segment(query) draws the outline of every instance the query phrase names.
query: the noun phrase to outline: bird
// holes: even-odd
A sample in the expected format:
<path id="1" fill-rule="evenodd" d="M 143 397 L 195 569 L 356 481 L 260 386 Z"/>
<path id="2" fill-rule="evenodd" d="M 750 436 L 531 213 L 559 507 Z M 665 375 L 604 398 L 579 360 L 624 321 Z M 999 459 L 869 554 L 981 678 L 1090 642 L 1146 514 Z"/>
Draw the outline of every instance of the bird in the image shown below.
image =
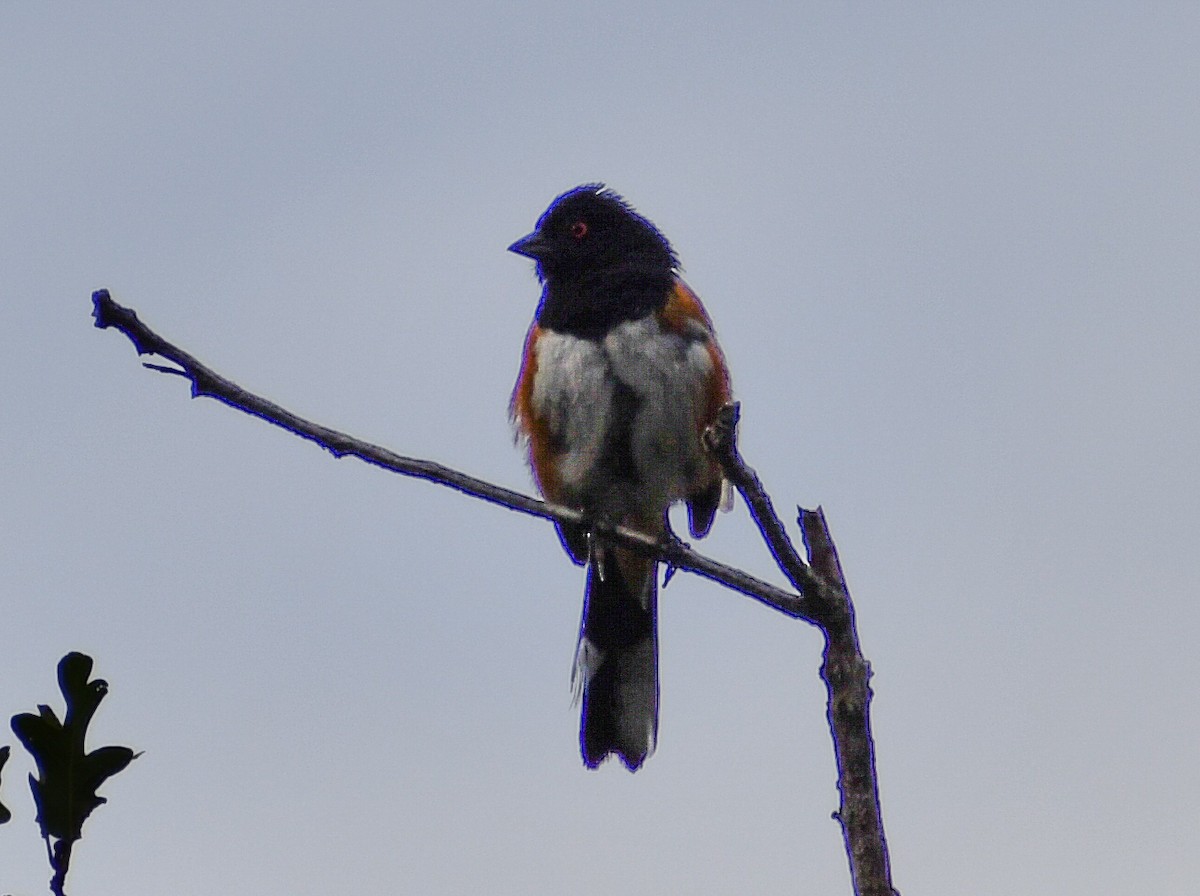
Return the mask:
<path id="1" fill-rule="evenodd" d="M 686 501 L 691 535 L 698 538 L 708 534 L 718 508 L 729 509 L 732 491 L 704 444 L 704 432 L 732 396 L 730 374 L 707 310 L 680 276 L 678 255 L 657 227 L 602 183 L 588 183 L 558 195 L 540 217 L 533 232 L 513 243 L 508 250 L 534 260 L 542 294 L 526 339 L 509 412 L 518 437 L 524 442 L 534 481 L 545 500 L 579 510 L 588 524 L 556 524 L 561 543 L 574 563 L 586 566 L 586 588 L 571 682 L 581 703 L 580 746 L 584 766 L 595 769 L 612 753 L 633 773 L 657 747 L 659 703 L 656 560 L 603 541 L 596 527 L 626 526 L 661 540 L 672 536 L 667 511 L 677 501 Z"/>

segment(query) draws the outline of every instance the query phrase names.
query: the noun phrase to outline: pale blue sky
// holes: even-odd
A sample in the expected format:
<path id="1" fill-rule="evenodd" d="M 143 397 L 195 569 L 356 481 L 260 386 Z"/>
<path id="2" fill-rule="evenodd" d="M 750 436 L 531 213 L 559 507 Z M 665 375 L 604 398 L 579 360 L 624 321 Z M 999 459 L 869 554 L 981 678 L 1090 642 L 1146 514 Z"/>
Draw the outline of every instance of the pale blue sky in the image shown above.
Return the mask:
<path id="1" fill-rule="evenodd" d="M 658 752 L 638 774 L 581 768 L 568 683 L 583 584 L 548 525 L 344 460 L 213 402 L 189 402 L 183 381 L 142 370 L 124 337 L 91 329 L 90 291 L 104 285 L 155 328 L 240 383 L 330 426 L 518 488 L 530 483 L 505 421 L 508 395 L 538 289 L 529 263 L 503 251 L 564 188 L 603 179 L 662 227 L 716 321 L 744 408 L 743 450 L 782 507 L 824 505 L 843 556 L 875 678 L 874 726 L 896 885 L 907 895 L 1192 894 L 1200 872 L 1198 474 L 1200 360 L 1200 8 L 1190 3 L 827 4 L 442 3 L 436 11 L 382 4 L 236 4 L 6 4 L 0 15 L 0 229 L 0 420 L 0 715 L 58 701 L 53 666 L 68 649 L 89 651 L 113 689 L 94 726 L 93 743 L 122 742 L 146 754 L 109 784 L 73 863 L 74 892 L 93 894 L 562 893 L 848 893 L 815 631 L 691 577 L 678 576 L 662 594 L 662 719 Z M 17 747 L 0 794 L 19 817 L 0 831 L 0 892 L 43 893 L 48 875 L 24 781 L 30 761 Z M 742 507 L 720 521 L 702 551 L 777 580 Z"/>

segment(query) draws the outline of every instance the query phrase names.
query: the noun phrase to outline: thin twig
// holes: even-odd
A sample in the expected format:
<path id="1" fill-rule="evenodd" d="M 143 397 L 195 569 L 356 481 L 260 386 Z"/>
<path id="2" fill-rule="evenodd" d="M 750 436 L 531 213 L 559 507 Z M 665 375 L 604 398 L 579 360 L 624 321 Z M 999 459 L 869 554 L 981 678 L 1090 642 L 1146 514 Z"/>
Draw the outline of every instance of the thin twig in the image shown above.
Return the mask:
<path id="1" fill-rule="evenodd" d="M 802 560 L 797 551 L 755 471 L 746 464 L 737 447 L 737 426 L 740 416 L 740 405 L 734 401 L 720 409 L 717 419 L 705 433 L 706 446 L 721 464 L 724 474 L 739 491 L 750 509 L 751 514 L 779 568 L 797 590 L 810 599 L 814 615 L 808 620 L 818 624 L 829 608 L 839 602 L 838 593 Z"/>

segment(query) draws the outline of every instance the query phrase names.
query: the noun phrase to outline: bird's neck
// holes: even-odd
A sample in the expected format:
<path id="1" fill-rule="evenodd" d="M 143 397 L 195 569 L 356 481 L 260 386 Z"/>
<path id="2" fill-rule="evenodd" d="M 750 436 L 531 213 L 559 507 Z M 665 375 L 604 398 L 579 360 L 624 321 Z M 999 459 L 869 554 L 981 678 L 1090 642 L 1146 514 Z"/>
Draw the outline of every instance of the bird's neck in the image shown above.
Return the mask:
<path id="1" fill-rule="evenodd" d="M 547 278 L 537 316 L 540 327 L 585 338 L 601 338 L 616 325 L 626 321 L 639 319 L 665 306 L 674 280 L 673 272 L 658 265 L 631 262 L 602 270 Z"/>

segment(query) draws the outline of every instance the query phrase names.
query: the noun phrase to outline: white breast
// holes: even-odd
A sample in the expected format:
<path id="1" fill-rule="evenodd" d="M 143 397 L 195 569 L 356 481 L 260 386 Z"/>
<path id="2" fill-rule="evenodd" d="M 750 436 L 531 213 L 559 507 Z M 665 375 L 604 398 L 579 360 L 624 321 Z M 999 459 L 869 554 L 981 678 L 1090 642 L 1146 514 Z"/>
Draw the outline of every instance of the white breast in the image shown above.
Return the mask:
<path id="1" fill-rule="evenodd" d="M 535 345 L 537 373 L 531 400 L 535 413 L 545 421 L 552 438 L 561 451 L 559 475 L 568 493 L 578 493 L 588 472 L 597 466 L 610 420 L 612 407 L 613 380 L 602 346 L 597 342 L 551 331 L 543 331 Z"/>
<path id="2" fill-rule="evenodd" d="M 532 401 L 536 414 L 544 418 L 560 452 L 559 473 L 564 488 L 576 501 L 597 500 L 609 506 L 593 509 L 620 517 L 637 512 L 657 514 L 672 502 L 686 496 L 701 467 L 702 451 L 695 428 L 696 410 L 712 370 L 712 361 L 703 341 L 664 331 L 654 315 L 617 326 L 600 342 L 544 330 L 535 344 L 537 371 Z M 636 466 L 637 490 L 621 489 L 617 498 L 608 497 L 604 482 L 605 452 L 626 450 Z M 620 383 L 637 397 L 631 421 L 616 420 L 617 409 L 630 407 L 613 401 Z M 613 433 L 625 426 L 628 444 L 614 444 Z"/>

